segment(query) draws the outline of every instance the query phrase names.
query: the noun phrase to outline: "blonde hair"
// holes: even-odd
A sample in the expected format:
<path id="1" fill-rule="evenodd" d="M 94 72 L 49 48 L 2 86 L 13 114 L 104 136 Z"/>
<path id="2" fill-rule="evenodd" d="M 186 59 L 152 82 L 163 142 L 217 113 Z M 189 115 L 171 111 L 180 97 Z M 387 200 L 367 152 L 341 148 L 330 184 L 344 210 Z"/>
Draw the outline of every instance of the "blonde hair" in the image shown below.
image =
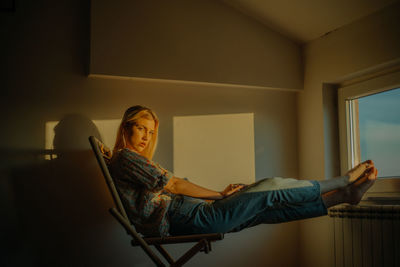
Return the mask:
<path id="1" fill-rule="evenodd" d="M 127 147 L 127 143 L 130 139 L 133 133 L 133 129 L 132 128 L 136 123 L 139 118 L 144 118 L 154 120 L 155 124 L 154 133 L 148 145 L 140 154 L 144 156 L 149 159 L 152 159 L 156 149 L 157 145 L 159 120 L 156 114 L 150 109 L 143 106 L 137 105 L 131 107 L 126 110 L 123 117 L 118 130 L 115 145 L 113 150 L 113 154 L 119 150 Z"/>

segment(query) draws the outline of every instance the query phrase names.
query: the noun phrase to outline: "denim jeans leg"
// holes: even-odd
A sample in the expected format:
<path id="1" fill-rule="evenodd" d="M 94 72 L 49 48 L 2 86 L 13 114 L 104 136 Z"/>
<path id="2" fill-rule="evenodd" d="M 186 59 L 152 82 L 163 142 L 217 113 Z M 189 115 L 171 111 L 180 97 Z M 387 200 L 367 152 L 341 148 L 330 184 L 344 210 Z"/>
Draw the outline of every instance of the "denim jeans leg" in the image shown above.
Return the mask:
<path id="1" fill-rule="evenodd" d="M 248 228 L 262 224 L 272 224 L 309 218 L 326 215 L 327 214 L 327 210 L 321 199 L 312 202 L 308 202 L 295 205 L 283 205 L 280 207 L 278 206 L 274 209 L 268 209 L 263 212 L 261 212 L 256 216 L 237 226 L 228 231 L 231 232 L 237 232 L 242 230 Z"/>
<path id="2" fill-rule="evenodd" d="M 198 229 L 201 225 L 201 221 L 199 221 L 198 216 L 202 208 L 207 202 L 203 200 L 180 195 L 177 195 L 172 199 L 167 215 L 169 218 L 170 225 L 170 229 L 169 233 L 172 235 L 185 235 L 198 233 Z"/>
<path id="3" fill-rule="evenodd" d="M 209 203 L 202 201 L 195 201 L 189 198 L 182 202 L 180 206 L 175 208 L 170 214 L 171 231 L 177 234 L 188 234 L 203 233 L 224 232 L 236 231 L 262 223 L 276 223 L 324 215 L 326 214 L 326 209 L 322 202 L 320 192 L 319 183 L 315 181 L 309 181 L 286 178 L 266 178 L 255 183 L 249 186 L 244 190 L 234 194 L 224 199 Z"/>

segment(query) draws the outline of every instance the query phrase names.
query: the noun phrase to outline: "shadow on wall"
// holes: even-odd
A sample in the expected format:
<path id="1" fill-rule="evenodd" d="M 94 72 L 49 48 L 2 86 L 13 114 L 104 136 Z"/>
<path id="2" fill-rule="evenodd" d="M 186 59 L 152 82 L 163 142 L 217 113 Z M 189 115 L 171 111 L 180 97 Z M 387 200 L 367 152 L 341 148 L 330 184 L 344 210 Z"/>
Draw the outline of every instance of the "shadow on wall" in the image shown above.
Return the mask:
<path id="1" fill-rule="evenodd" d="M 65 116 L 55 127 L 54 147 L 57 158 L 50 160 L 45 160 L 42 151 L 9 151 L 5 154 L 11 155 L 14 159 L 14 165 L 11 159 L 11 167 L 2 168 L 0 187 L 2 194 L 1 198 L 7 219 L 2 222 L 2 239 L 6 247 L 1 250 L 5 255 L 0 262 L 0 266 L 111 266 L 119 263 L 107 263 L 107 245 L 104 233 L 110 232 L 110 224 L 112 219 L 107 212 L 107 208 L 112 205 L 106 186 L 89 145 L 88 136 L 93 135 L 100 139 L 99 131 L 92 121 L 84 116 L 76 114 Z M 6 161 L 11 158 L 1 153 Z M 24 159 L 17 164 L 19 157 Z"/>
<path id="2" fill-rule="evenodd" d="M 67 155 L 79 151 L 90 150 L 90 146 L 88 140 L 88 136 L 92 135 L 97 137 L 101 141 L 101 137 L 96 125 L 88 118 L 82 115 L 78 114 L 69 114 L 62 118 L 59 122 L 54 129 L 55 134 L 53 142 L 54 149 L 61 151 L 61 155 Z"/>

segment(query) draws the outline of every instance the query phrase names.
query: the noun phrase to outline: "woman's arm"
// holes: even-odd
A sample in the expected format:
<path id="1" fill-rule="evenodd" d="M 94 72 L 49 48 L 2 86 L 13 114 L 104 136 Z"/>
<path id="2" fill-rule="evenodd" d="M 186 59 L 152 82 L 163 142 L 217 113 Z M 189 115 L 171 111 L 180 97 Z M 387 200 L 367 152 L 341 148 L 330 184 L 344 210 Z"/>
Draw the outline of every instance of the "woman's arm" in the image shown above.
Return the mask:
<path id="1" fill-rule="evenodd" d="M 224 191 L 220 192 L 214 191 L 200 186 L 178 177 L 174 177 L 169 180 L 164 189 L 174 194 L 179 194 L 197 198 L 207 199 L 212 200 L 216 200 L 224 198 L 238 191 L 244 187 L 244 185 L 229 185 Z"/>

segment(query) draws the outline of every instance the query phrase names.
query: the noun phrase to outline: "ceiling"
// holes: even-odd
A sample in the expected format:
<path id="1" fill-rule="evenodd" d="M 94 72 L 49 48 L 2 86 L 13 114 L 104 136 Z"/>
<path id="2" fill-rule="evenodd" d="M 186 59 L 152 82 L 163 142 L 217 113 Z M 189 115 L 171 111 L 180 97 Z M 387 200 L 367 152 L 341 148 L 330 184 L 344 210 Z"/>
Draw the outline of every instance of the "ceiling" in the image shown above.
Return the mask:
<path id="1" fill-rule="evenodd" d="M 304 44 L 318 38 L 323 35 L 375 12 L 399 0 L 222 0 L 237 9 L 243 13 L 256 19 L 270 28 L 288 37 L 298 43 Z"/>

